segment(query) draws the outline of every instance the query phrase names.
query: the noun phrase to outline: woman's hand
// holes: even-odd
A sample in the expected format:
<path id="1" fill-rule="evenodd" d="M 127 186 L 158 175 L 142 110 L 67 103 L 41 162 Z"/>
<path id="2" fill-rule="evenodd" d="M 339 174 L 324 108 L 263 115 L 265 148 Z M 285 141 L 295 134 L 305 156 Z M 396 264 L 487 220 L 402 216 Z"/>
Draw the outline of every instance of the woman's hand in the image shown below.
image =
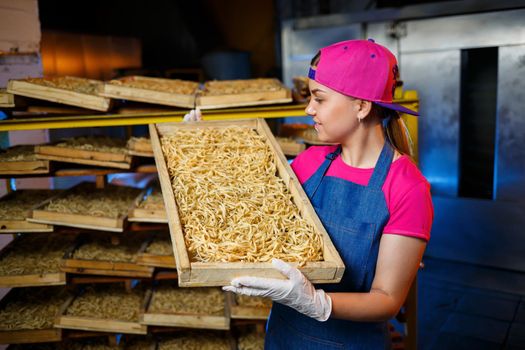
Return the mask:
<path id="1" fill-rule="evenodd" d="M 332 308 L 331 298 L 322 290 L 316 290 L 312 283 L 297 269 L 279 259 L 272 259 L 272 265 L 288 279 L 283 280 L 279 279 L 253 277 L 247 276 L 235 278 L 231 282 L 231 286 L 224 286 L 223 290 L 251 296 L 267 297 L 276 302 L 283 304 L 319 321 L 326 321 L 330 316 Z"/>
<path id="2" fill-rule="evenodd" d="M 201 121 L 202 119 L 202 114 L 199 108 L 197 107 L 196 109 L 192 109 L 189 113 L 185 114 L 183 118 L 183 122 L 194 122 Z"/>

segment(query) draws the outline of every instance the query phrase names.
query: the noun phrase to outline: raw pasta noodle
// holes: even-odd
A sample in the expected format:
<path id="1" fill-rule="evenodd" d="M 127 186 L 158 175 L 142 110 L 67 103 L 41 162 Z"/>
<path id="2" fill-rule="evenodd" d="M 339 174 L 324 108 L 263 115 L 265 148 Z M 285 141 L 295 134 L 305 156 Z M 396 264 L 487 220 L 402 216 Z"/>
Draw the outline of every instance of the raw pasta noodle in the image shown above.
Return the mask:
<path id="1" fill-rule="evenodd" d="M 138 234 L 130 234 L 117 245 L 112 244 L 111 237 L 97 235 L 93 236 L 84 243 L 79 246 L 73 253 L 72 257 L 75 259 L 92 260 L 97 260 L 117 262 L 134 262 L 140 249 L 140 248 L 145 240 L 149 239 L 150 235 L 137 233 Z"/>
<path id="2" fill-rule="evenodd" d="M 10 276 L 35 274 L 56 273 L 60 272 L 60 267 L 62 263 L 62 259 L 66 251 L 72 244 L 75 238 L 74 235 L 55 234 L 47 235 L 39 235 L 27 234 L 15 241 L 13 246 L 4 256 L 0 258 L 0 276 Z"/>
<path id="3" fill-rule="evenodd" d="M 238 350 L 264 350 L 264 343 L 265 335 L 264 333 L 256 332 L 255 330 L 251 330 L 240 335 L 238 339 L 238 343 L 237 346 Z"/>
<path id="4" fill-rule="evenodd" d="M 34 149 L 34 146 L 30 145 L 25 146 L 19 146 L 7 149 L 5 152 L 0 153 L 0 162 L 26 161 L 33 161 L 37 160 Z"/>
<path id="5" fill-rule="evenodd" d="M 161 340 L 158 344 L 158 350 L 230 350 L 231 348 L 229 340 L 225 337 L 218 334 L 205 332 L 186 332 L 175 337 Z"/>
<path id="6" fill-rule="evenodd" d="M 0 220 L 24 220 L 28 217 L 30 209 L 35 205 L 45 200 L 54 194 L 59 193 L 56 191 L 54 192 L 50 190 L 23 190 L 19 191 L 16 191 L 11 195 L 5 198 L 0 199 Z"/>
<path id="7" fill-rule="evenodd" d="M 9 300 L 6 304 L 0 311 L 0 331 L 40 329 L 53 328 L 55 318 L 61 306 L 69 295 L 63 287 L 45 287 L 43 288 L 20 288 L 12 291 L 13 295 L 8 295 Z"/>
<path id="8" fill-rule="evenodd" d="M 140 191 L 139 189 L 121 186 L 108 186 L 103 189 L 96 189 L 93 187 L 79 187 L 69 190 L 67 194 L 61 197 L 51 200 L 44 209 L 47 211 L 76 214 L 96 216 L 101 217 L 118 218 L 119 216 L 126 215 L 129 208 Z"/>
<path id="9" fill-rule="evenodd" d="M 188 314 L 220 315 L 224 314 L 224 309 L 225 297 L 223 292 L 218 288 L 180 288 L 170 284 L 166 284 L 158 287 L 153 294 L 151 302 L 149 307 L 148 312 Z"/>
<path id="10" fill-rule="evenodd" d="M 134 338 L 130 340 L 126 340 L 124 346 L 124 350 L 145 350 L 156 349 L 154 340 L 147 338 L 138 337 L 134 337 Z"/>
<path id="11" fill-rule="evenodd" d="M 179 130 L 162 138 L 162 149 L 165 156 L 184 234 L 186 245 L 193 261 L 208 262 L 266 262 L 276 258 L 292 262 L 319 261 L 323 259 L 321 236 L 301 215 L 282 179 L 277 176 L 276 162 L 270 148 L 256 131 L 245 127 L 231 127 L 223 129 L 211 128 Z"/>
<path id="12" fill-rule="evenodd" d="M 69 138 L 55 144 L 56 147 L 72 148 L 77 149 L 90 151 L 94 151 L 116 153 L 120 153 L 124 154 L 127 153 L 126 141 L 120 139 L 107 137 L 108 136 L 83 136 L 79 137 Z"/>
<path id="13" fill-rule="evenodd" d="M 76 297 L 66 311 L 67 315 L 79 317 L 90 317 L 94 318 L 118 320 L 134 322 L 138 322 L 139 316 L 139 311 L 144 295 L 143 289 L 135 288 L 131 292 L 127 292 L 121 285 L 99 285 L 97 286 L 87 286 L 83 293 Z"/>
<path id="14" fill-rule="evenodd" d="M 235 294 L 235 297 L 236 303 L 240 306 L 259 308 L 269 308 L 273 305 L 271 299 L 267 298 L 251 296 L 248 296 L 240 294 Z"/>
<path id="15" fill-rule="evenodd" d="M 79 350 L 114 350 L 123 349 L 122 345 L 109 345 L 107 337 L 102 338 L 86 339 L 80 339 L 72 341 L 65 343 L 63 347 L 64 349 Z"/>
<path id="16" fill-rule="evenodd" d="M 160 235 L 156 234 L 155 237 L 147 247 L 146 249 L 146 253 L 151 254 L 162 256 L 169 255 L 173 255 L 173 248 L 169 234 L 164 235 Z"/>

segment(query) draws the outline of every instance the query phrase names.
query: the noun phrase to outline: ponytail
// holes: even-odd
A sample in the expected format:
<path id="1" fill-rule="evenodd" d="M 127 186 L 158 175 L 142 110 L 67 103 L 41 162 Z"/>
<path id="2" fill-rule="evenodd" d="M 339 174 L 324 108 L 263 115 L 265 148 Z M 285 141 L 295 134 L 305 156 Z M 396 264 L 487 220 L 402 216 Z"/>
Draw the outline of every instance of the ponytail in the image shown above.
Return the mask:
<path id="1" fill-rule="evenodd" d="M 407 128 L 402 119 L 397 111 L 389 109 L 373 104 L 373 113 L 377 115 L 382 123 L 385 133 L 386 138 L 394 148 L 395 150 L 404 155 L 412 156 L 411 141 Z"/>

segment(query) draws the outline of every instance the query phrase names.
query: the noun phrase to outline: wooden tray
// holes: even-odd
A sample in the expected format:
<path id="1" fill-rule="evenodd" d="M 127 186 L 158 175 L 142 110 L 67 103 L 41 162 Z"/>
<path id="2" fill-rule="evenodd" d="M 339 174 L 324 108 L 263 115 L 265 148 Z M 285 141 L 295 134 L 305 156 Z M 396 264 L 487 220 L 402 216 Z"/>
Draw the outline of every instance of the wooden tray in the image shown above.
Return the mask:
<path id="1" fill-rule="evenodd" d="M 0 276 L 0 287 L 12 288 L 13 287 L 30 287 L 39 286 L 62 285 L 66 285 L 66 274 L 58 269 L 56 272 L 10 275 L 4 275 Z M 36 243 L 29 240 L 32 238 L 26 239 L 27 236 L 18 236 L 5 247 L 4 247 L 0 253 L 0 265 L 5 256 L 20 246 L 26 246 L 27 250 L 32 252 L 31 245 Z M 62 239 L 66 239 L 66 237 L 62 235 L 57 235 L 53 236 L 53 240 Z M 66 244 L 73 243 L 71 238 L 63 243 Z M 47 238 L 47 237 L 38 236 L 37 241 L 40 237 Z"/>
<path id="2" fill-rule="evenodd" d="M 35 343 L 57 342 L 62 340 L 62 330 L 54 328 L 46 328 L 44 329 L 31 329 L 9 330 L 0 331 L 0 344 L 12 344 Z M 0 301 L 0 309 L 3 309 L 8 303 L 17 298 L 17 294 L 21 289 L 16 288 L 10 290 L 6 296 Z M 43 287 L 46 288 L 53 288 L 51 287 Z M 36 290 L 35 288 L 30 290 Z"/>
<path id="3" fill-rule="evenodd" d="M 78 149 L 67 147 L 61 147 L 51 144 L 49 145 L 38 145 L 34 147 L 37 154 L 37 159 L 50 160 L 71 163 L 92 165 L 97 166 L 124 169 L 131 169 L 132 156 L 126 153 L 118 153 Z"/>
<path id="4" fill-rule="evenodd" d="M 140 76 L 131 76 L 110 81 L 104 84 L 100 91 L 101 96 L 114 98 L 172 106 L 191 108 L 195 108 L 195 94 L 199 84 L 196 82 L 182 81 L 174 79 L 155 78 Z M 167 85 L 179 83 L 178 82 L 185 84 L 192 85 L 194 90 L 190 93 L 186 94 L 171 92 L 167 90 Z M 143 88 L 133 87 L 125 83 L 137 82 L 149 84 L 152 88 Z"/>
<path id="5" fill-rule="evenodd" d="M 176 263 L 175 258 L 173 252 L 169 255 L 162 255 L 150 253 L 147 252 L 148 246 L 155 241 L 155 237 L 150 241 L 144 243 L 137 257 L 137 264 L 141 265 L 164 268 L 176 269 Z"/>
<path id="6" fill-rule="evenodd" d="M 110 107 L 110 99 L 102 96 L 98 96 L 94 90 L 93 93 L 78 92 L 78 90 L 47 86 L 38 82 L 54 79 L 36 78 L 38 79 L 9 80 L 7 87 L 7 92 L 18 95 L 65 104 L 100 111 L 108 111 Z M 76 84 L 89 85 L 95 90 L 104 85 L 101 81 L 72 77 L 62 77 L 58 79 L 65 79 Z"/>
<path id="7" fill-rule="evenodd" d="M 33 209 L 31 215 L 27 220 L 31 222 L 38 223 L 51 224 L 81 228 L 114 232 L 123 232 L 126 222 L 126 215 L 121 215 L 117 218 L 103 217 L 99 217 L 95 216 L 78 214 L 47 211 L 45 209 L 49 202 L 54 199 L 67 196 L 70 191 L 68 190 L 43 202 L 34 208 Z M 94 184 L 86 183 L 81 183 L 73 188 L 72 190 L 80 186 L 89 187 L 93 192 L 94 190 L 103 191 L 102 189 L 95 189 Z"/>
<path id="8" fill-rule="evenodd" d="M 205 329 L 230 330 L 230 315 L 228 298 L 225 295 L 224 310 L 224 315 L 209 315 L 197 313 L 193 314 L 181 313 L 163 313 L 156 311 L 150 311 L 149 309 L 154 297 L 155 290 L 153 290 L 150 298 L 147 298 L 141 317 L 141 323 L 146 325 L 174 327 L 193 328 Z M 179 288 L 174 285 L 173 288 Z"/>
<path id="9" fill-rule="evenodd" d="M 29 221 L 25 220 L 31 216 L 31 207 L 27 207 L 27 213 L 25 219 L 10 219 L 8 218 L 0 219 L 0 234 L 8 233 L 41 232 L 54 232 L 54 227 L 49 224 L 27 222 Z M 0 201 L 8 201 L 14 199 L 19 195 L 23 194 L 32 193 L 32 192 L 40 194 L 49 192 L 49 197 L 53 197 L 53 191 L 49 190 L 17 190 L 19 191 L 14 191 L 1 198 Z M 42 199 L 36 199 L 36 202 L 31 205 L 32 207 L 42 201 Z M 60 193 L 60 191 L 55 191 L 55 193 Z"/>
<path id="10" fill-rule="evenodd" d="M 0 175 L 14 175 L 37 174 L 45 174 L 49 173 L 49 161 L 47 160 L 33 159 L 35 160 L 27 160 L 5 161 L 0 160 Z M 35 148 L 32 146 L 15 146 L 4 151 L 7 153 L 12 152 L 16 152 L 19 150 L 30 148 Z"/>
<path id="11" fill-rule="evenodd" d="M 226 332 L 219 330 L 189 330 L 179 331 L 176 329 L 168 329 L 168 330 L 164 336 L 162 329 L 156 329 L 155 334 L 157 335 L 157 339 L 158 349 L 161 349 L 161 347 L 167 348 L 165 342 L 169 342 L 171 339 L 175 339 L 181 337 L 186 339 L 193 338 L 203 340 L 209 340 L 211 335 L 215 334 L 220 337 L 225 339 L 229 350 L 238 350 L 237 347 L 235 338 L 232 336 L 231 332 Z M 216 344 L 211 344 L 209 343 L 204 347 L 209 350 L 212 345 L 217 348 Z M 175 349 L 176 344 L 170 344 L 169 349 Z"/>
<path id="12" fill-rule="evenodd" d="M 245 106 L 252 106 L 274 104 L 287 103 L 292 102 L 291 92 L 276 79 L 247 79 L 249 80 L 235 81 L 227 81 L 207 82 L 205 85 L 205 90 L 198 93 L 196 100 L 196 106 L 202 109 L 212 109 Z M 280 89 L 273 91 L 247 92 L 241 92 L 234 94 L 217 94 L 211 95 L 206 93 L 206 85 L 211 83 L 214 84 L 222 84 L 254 82 L 257 81 L 269 81 L 281 87 Z"/>
<path id="13" fill-rule="evenodd" d="M 306 149 L 306 148 L 305 144 L 301 143 L 298 142 L 292 139 L 277 137 L 276 139 L 284 154 L 288 156 L 296 156 L 300 153 Z"/>
<path id="14" fill-rule="evenodd" d="M 82 245 L 88 242 L 87 238 L 83 237 L 78 239 L 77 243 L 64 255 L 63 262 L 61 268 L 62 271 L 70 273 L 110 276 L 134 277 L 139 278 L 150 278 L 153 274 L 154 268 L 150 266 L 139 265 L 137 262 L 121 262 L 106 260 L 91 260 L 74 258 L 74 252 Z M 93 237 L 90 239 L 97 239 L 97 237 Z M 143 245 L 142 244 L 140 248 L 141 250 Z"/>
<path id="15" fill-rule="evenodd" d="M 143 191 L 136 199 L 133 205 L 130 209 L 128 215 L 128 221 L 133 222 L 138 222 L 161 223 L 168 223 L 168 220 L 165 208 L 161 209 L 146 209 L 140 207 L 141 203 L 145 201 L 148 195 L 158 189 L 152 188 Z"/>
<path id="16" fill-rule="evenodd" d="M 144 157 L 154 157 L 150 139 L 142 137 L 141 138 L 133 137 L 128 140 L 127 145 L 128 149 L 128 153 L 132 155 Z"/>
<path id="17" fill-rule="evenodd" d="M 143 325 L 138 322 L 134 322 L 119 320 L 104 319 L 98 318 L 67 315 L 67 309 L 80 294 L 70 297 L 63 305 L 55 321 L 55 327 L 65 329 L 72 329 L 88 331 L 117 333 L 136 334 L 147 334 L 147 326 Z M 149 297 L 150 293 L 146 292 L 145 298 Z"/>
<path id="18" fill-rule="evenodd" d="M 234 319 L 257 320 L 264 320 L 268 319 L 272 307 L 256 307 L 241 305 L 237 303 L 236 298 L 234 293 L 228 293 L 228 301 L 230 305 L 230 310 L 231 318 Z"/>
<path id="19" fill-rule="evenodd" d="M 322 236 L 324 262 L 308 262 L 299 269 L 314 283 L 335 283 L 340 281 L 344 271 L 344 264 L 308 199 L 264 119 L 253 119 L 249 120 L 203 122 L 197 123 L 176 123 L 150 124 L 149 128 L 163 195 L 167 211 L 172 242 L 173 241 L 180 286 L 215 286 L 228 285 L 233 278 L 243 275 L 249 275 L 263 277 L 284 278 L 281 274 L 273 268 L 271 263 L 249 263 L 241 262 L 223 263 L 219 262 L 209 263 L 195 262 L 191 261 L 185 245 L 184 235 L 178 214 L 177 204 L 173 192 L 165 158 L 162 152 L 160 141 L 160 137 L 170 134 L 179 128 L 189 129 L 207 127 L 216 127 L 243 126 L 252 128 L 265 137 L 275 156 L 279 176 L 283 179 L 291 193 L 294 202 L 297 206 L 302 216 L 307 219 Z"/>
<path id="20" fill-rule="evenodd" d="M 0 108 L 10 108 L 15 107 L 14 99 L 14 95 L 10 93 L 7 93 L 5 89 L 0 89 Z"/>

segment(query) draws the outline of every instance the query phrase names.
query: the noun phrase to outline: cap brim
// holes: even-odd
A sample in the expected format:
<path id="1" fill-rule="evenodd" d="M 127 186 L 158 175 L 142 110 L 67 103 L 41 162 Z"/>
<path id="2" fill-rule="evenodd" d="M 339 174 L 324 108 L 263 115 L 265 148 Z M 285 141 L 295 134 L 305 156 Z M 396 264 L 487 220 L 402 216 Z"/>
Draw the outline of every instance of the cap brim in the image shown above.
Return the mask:
<path id="1" fill-rule="evenodd" d="M 408 114 L 416 116 L 419 116 L 419 113 L 410 109 L 407 108 L 401 105 L 392 103 L 377 102 L 373 102 L 376 103 L 376 104 L 389 109 L 395 110 L 399 112 Z"/>

